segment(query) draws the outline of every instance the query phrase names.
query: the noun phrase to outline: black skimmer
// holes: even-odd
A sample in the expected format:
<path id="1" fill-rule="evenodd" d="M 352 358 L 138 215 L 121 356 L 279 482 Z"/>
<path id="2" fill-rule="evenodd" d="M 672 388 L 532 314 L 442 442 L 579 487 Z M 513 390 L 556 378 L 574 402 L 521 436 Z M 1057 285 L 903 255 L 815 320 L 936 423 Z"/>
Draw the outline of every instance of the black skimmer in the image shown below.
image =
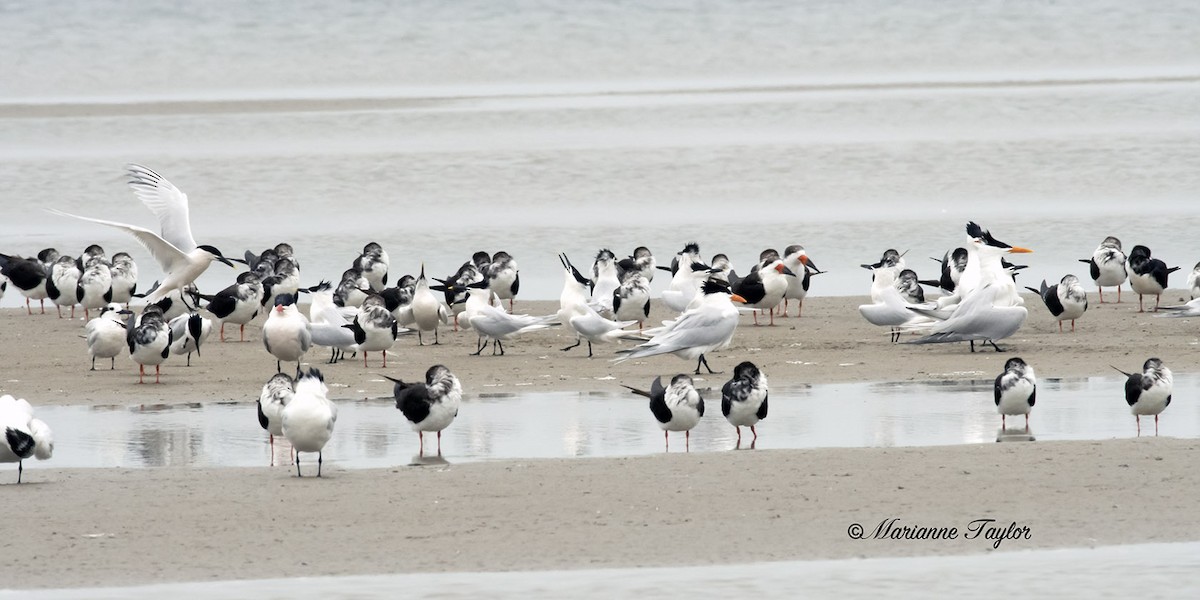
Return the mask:
<path id="1" fill-rule="evenodd" d="M 46 283 L 48 279 L 48 272 L 43 262 L 36 258 L 24 258 L 20 256 L 0 254 L 0 274 L 7 278 L 20 292 L 26 299 L 27 314 L 32 315 L 30 300 L 39 300 L 41 304 L 41 313 L 45 314 L 44 301 L 47 296 Z"/>
<path id="2" fill-rule="evenodd" d="M 93 256 L 92 258 L 88 258 L 77 282 L 75 290 L 76 301 L 82 306 L 85 312 L 85 321 L 90 319 L 90 310 L 102 308 L 113 301 L 113 280 L 111 267 L 103 257 Z"/>
<path id="3" fill-rule="evenodd" d="M 457 416 L 462 397 L 462 388 L 459 380 L 446 366 L 438 364 L 427 369 L 423 383 L 407 383 L 399 379 L 383 376 L 394 383 L 393 392 L 397 407 L 420 438 L 419 453 L 423 457 L 423 432 L 437 432 L 438 456 L 442 454 L 440 444 L 441 432 L 451 424 Z"/>
<path id="4" fill-rule="evenodd" d="M 800 245 L 791 245 L 785 248 L 783 263 L 794 275 L 787 276 L 788 288 L 784 295 L 782 317 L 788 317 L 788 300 L 796 300 L 798 306 L 797 317 L 801 317 L 803 304 L 811 285 L 811 275 L 822 273 L 807 255 L 804 247 Z"/>
<path id="5" fill-rule="evenodd" d="M 376 242 L 371 242 L 364 246 L 362 253 L 353 261 L 352 268 L 361 272 L 372 290 L 376 292 L 384 289 L 387 285 L 390 260 L 386 251 Z"/>
<path id="6" fill-rule="evenodd" d="M 994 388 L 994 400 L 998 411 L 1002 418 L 1002 429 L 1006 427 L 1006 416 L 1024 415 L 1026 433 L 1029 428 L 1029 414 L 1036 401 L 1036 378 L 1033 368 L 1029 366 L 1020 358 L 1013 357 L 1007 360 L 1004 366 L 1004 371 L 995 379 Z"/>
<path id="7" fill-rule="evenodd" d="M 177 316 L 168 323 L 171 329 L 172 335 L 171 353 L 177 355 L 186 354 L 187 358 L 186 366 L 190 367 L 190 356 L 194 352 L 200 357 L 200 345 L 211 335 L 212 321 L 198 313 L 195 312 Z"/>
<path id="8" fill-rule="evenodd" d="M 1172 373 L 1159 358 L 1150 358 L 1144 362 L 1142 373 L 1127 373 L 1115 367 L 1112 367 L 1126 376 L 1125 393 L 1126 400 L 1137 423 L 1137 432 L 1140 437 L 1140 416 L 1152 414 L 1155 418 L 1155 435 L 1158 436 L 1158 417 L 1169 405 L 1172 399 L 1173 381 Z"/>
<path id="9" fill-rule="evenodd" d="M 284 408 L 291 400 L 294 394 L 294 379 L 286 373 L 276 373 L 263 385 L 257 405 L 257 418 L 260 426 L 269 433 L 270 457 L 270 464 L 274 466 L 274 438 L 282 435 L 282 413 Z"/>
<path id="10" fill-rule="evenodd" d="M 775 259 L 760 268 L 753 270 L 744 278 L 739 278 L 734 271 L 730 273 L 730 281 L 732 292 L 744 299 L 746 308 L 770 310 L 770 325 L 773 325 L 774 308 L 780 304 L 788 286 L 787 275 L 796 275 L 786 267 L 780 259 Z M 754 323 L 757 327 L 757 312 L 754 312 Z"/>
<path id="11" fill-rule="evenodd" d="M 21 483 L 23 472 L 23 460 L 34 457 L 42 461 L 51 458 L 54 450 L 53 434 L 47 424 L 34 417 L 32 406 L 24 399 L 17 399 L 10 395 L 6 394 L 0 397 L 0 430 L 4 431 L 4 436 L 0 440 L 0 462 L 18 462 L 18 475 L 17 484 Z"/>
<path id="12" fill-rule="evenodd" d="M 685 449 L 690 450 L 690 430 L 696 426 L 704 413 L 704 401 L 695 388 L 691 377 L 686 374 L 677 374 L 672 379 L 669 387 L 664 389 L 660 377 L 655 378 L 649 392 L 629 386 L 622 385 L 637 395 L 649 398 L 649 407 L 664 434 L 665 449 L 669 451 L 669 431 L 685 431 Z"/>
<path id="13" fill-rule="evenodd" d="M 1059 284 L 1048 286 L 1046 280 L 1042 281 L 1039 289 L 1029 287 L 1025 288 L 1038 294 L 1050 312 L 1058 321 L 1060 334 L 1063 330 L 1062 322 L 1071 320 L 1071 331 L 1075 331 L 1075 320 L 1081 317 L 1088 308 L 1088 302 L 1086 292 L 1076 276 L 1068 274 L 1061 279 Z"/>
<path id="14" fill-rule="evenodd" d="M 253 271 L 239 273 L 236 283 L 212 295 L 198 294 L 198 297 L 207 301 L 205 308 L 217 318 L 220 324 L 219 329 L 219 340 L 225 342 L 223 330 L 226 323 L 239 324 L 239 341 L 244 341 L 244 326 L 254 319 L 260 312 L 265 291 L 259 278 Z"/>
<path id="15" fill-rule="evenodd" d="M 639 271 L 632 270 L 626 272 L 620 287 L 613 293 L 613 306 L 616 319 L 623 321 L 636 320 L 641 331 L 645 319 L 649 318 L 650 310 L 650 299 L 651 293 L 649 280 Z"/>
<path id="16" fill-rule="evenodd" d="M 595 258 L 592 269 L 592 289 L 591 300 L 596 306 L 596 310 L 606 317 L 611 318 L 615 316 L 613 304 L 614 293 L 620 288 L 621 283 L 614 253 L 607 249 L 600 249 Z"/>
<path id="17" fill-rule="evenodd" d="M 657 264 L 655 258 L 649 249 L 643 246 L 638 246 L 632 255 L 625 259 L 618 261 L 617 265 L 621 281 L 625 281 L 626 274 L 633 271 L 637 271 L 649 281 L 653 280 L 654 274 L 657 269 Z"/>
<path id="18" fill-rule="evenodd" d="M 136 263 L 128 253 L 119 252 L 113 255 L 110 270 L 112 281 L 112 301 L 128 305 L 137 290 L 138 269 Z"/>
<path id="19" fill-rule="evenodd" d="M 48 296 L 56 305 L 59 318 L 62 318 L 62 307 L 71 307 L 71 318 L 74 319 L 75 307 L 78 303 L 77 296 L 77 286 L 82 273 L 78 266 L 76 258 L 66 255 L 60 255 L 51 268 L 49 277 L 46 286 Z"/>
<path id="20" fill-rule="evenodd" d="M 1139 312 L 1144 312 L 1142 297 L 1146 295 L 1156 295 L 1156 301 L 1155 312 L 1157 312 L 1162 293 L 1167 289 L 1169 274 L 1179 270 L 1179 266 L 1168 268 L 1164 262 L 1158 259 L 1152 258 L 1150 249 L 1146 246 L 1138 245 L 1131 250 L 1126 264 L 1130 285 L 1134 292 L 1139 295 Z"/>
<path id="21" fill-rule="evenodd" d="M 364 358 L 364 367 L 368 366 L 368 353 L 373 351 L 382 353 L 382 367 L 387 368 L 387 352 L 394 344 L 399 333 L 399 327 L 396 319 L 391 312 L 387 310 L 385 300 L 377 294 L 373 294 L 366 299 L 357 314 L 347 328 L 354 333 L 354 338 L 359 350 L 363 352 Z"/>
<path id="22" fill-rule="evenodd" d="M 144 384 L 145 366 L 151 365 L 155 366 L 156 384 L 160 383 L 160 366 L 169 355 L 172 341 L 171 331 L 161 309 L 156 305 L 152 304 L 145 307 L 140 316 L 130 315 L 126 324 L 126 339 L 132 360 L 139 364 L 139 384 Z"/>
<path id="23" fill-rule="evenodd" d="M 513 302 L 519 291 L 520 282 L 519 273 L 516 261 L 506 252 L 498 251 L 492 257 L 492 261 L 485 274 L 489 289 L 501 302 L 506 299 L 509 301 L 509 314 L 513 309 Z"/>
<path id="24" fill-rule="evenodd" d="M 734 426 L 737 432 L 737 443 L 740 448 L 741 440 L 740 427 L 748 426 L 754 436 L 751 444 L 752 449 L 757 439 L 756 424 L 768 416 L 768 379 L 755 364 L 749 361 L 744 361 L 735 367 L 733 377 L 722 386 L 722 412 L 730 424 Z"/>
<path id="25" fill-rule="evenodd" d="M 1116 286 L 1118 293 L 1118 303 L 1120 303 L 1121 287 L 1128 276 L 1126 266 L 1127 259 L 1119 239 L 1110 235 L 1104 239 L 1097 248 L 1090 259 L 1078 259 L 1081 263 L 1089 264 L 1090 275 L 1097 287 L 1100 299 L 1100 303 L 1104 303 L 1103 296 L 1103 286 Z"/>

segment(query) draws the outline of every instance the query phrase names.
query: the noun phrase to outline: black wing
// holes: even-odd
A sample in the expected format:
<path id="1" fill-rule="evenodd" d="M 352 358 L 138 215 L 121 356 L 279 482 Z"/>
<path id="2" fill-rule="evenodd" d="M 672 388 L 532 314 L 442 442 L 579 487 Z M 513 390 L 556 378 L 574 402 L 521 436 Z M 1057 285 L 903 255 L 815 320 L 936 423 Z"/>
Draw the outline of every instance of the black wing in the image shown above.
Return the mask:
<path id="1" fill-rule="evenodd" d="M 768 413 L 768 400 L 769 394 L 764 392 L 764 397 L 762 403 L 757 411 L 756 416 L 761 420 L 766 418 Z"/>

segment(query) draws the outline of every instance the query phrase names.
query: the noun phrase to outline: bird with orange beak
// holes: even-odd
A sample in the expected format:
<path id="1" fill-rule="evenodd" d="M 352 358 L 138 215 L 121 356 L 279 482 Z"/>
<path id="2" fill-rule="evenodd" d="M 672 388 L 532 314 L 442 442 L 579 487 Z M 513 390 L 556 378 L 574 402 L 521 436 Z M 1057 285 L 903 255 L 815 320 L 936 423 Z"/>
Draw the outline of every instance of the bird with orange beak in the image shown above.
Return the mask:
<path id="1" fill-rule="evenodd" d="M 700 374 L 700 365 L 704 366 L 710 374 L 719 373 L 712 370 L 705 357 L 708 352 L 727 347 L 731 342 L 738 323 L 739 312 L 734 302 L 745 304 L 746 299 L 732 292 L 724 282 L 710 279 L 701 285 L 702 298 L 699 303 L 688 309 L 675 320 L 667 322 L 663 327 L 653 331 L 651 339 L 632 349 L 619 352 L 623 354 L 615 362 L 663 354 L 673 354 L 685 360 L 697 360 L 695 374 Z"/>

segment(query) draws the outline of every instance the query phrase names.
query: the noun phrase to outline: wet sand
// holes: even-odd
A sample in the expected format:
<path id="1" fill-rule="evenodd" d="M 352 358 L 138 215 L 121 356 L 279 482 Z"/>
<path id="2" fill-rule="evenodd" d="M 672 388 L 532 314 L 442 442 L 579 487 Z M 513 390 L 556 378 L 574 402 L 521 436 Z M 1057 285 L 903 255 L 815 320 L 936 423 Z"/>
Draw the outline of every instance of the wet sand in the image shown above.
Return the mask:
<path id="1" fill-rule="evenodd" d="M 1026 526 L 1030 536 L 1002 541 L 999 550 L 1200 540 L 1200 523 L 1193 499 L 1200 493 L 1200 473 L 1193 468 L 1196 440 L 1144 439 L 915 448 L 746 451 L 606 459 L 514 461 L 375 470 L 326 470 L 325 477 L 297 479 L 291 467 L 240 469 L 54 469 L 54 462 L 29 462 L 19 487 L 11 464 L 0 469 L 0 499 L 13 509 L 3 527 L 11 557 L 0 569 L 5 588 L 84 586 L 318 575 L 709 564 L 731 562 L 988 552 L 995 540 L 968 539 L 970 522 L 984 518 L 1011 532 Z M 81 322 L 8 310 L 0 312 L 1 389 L 39 404 L 134 404 L 256 399 L 261 385 L 274 371 L 274 361 L 260 345 L 257 326 L 247 327 L 247 343 L 209 341 L 189 369 L 175 356 L 164 365 L 162 384 L 137 385 L 134 363 L 121 356 L 117 370 L 89 372 Z M 804 318 L 777 319 L 776 327 L 754 327 L 746 314 L 730 348 L 708 357 L 714 368 L 729 371 L 738 360 L 754 360 L 778 383 L 993 378 L 1009 354 L 970 352 L 964 344 L 913 346 L 889 344 L 887 333 L 864 322 L 855 311 L 862 298 L 813 298 L 806 303 Z M 458 373 L 468 394 L 526 389 L 604 390 L 694 368 L 674 356 L 613 364 L 613 346 L 596 348 L 597 358 L 585 359 L 587 345 L 561 353 L 570 340 L 557 328 L 508 343 L 506 357 L 472 357 L 476 336 L 443 332 L 440 347 L 418 347 L 411 337 L 398 343 L 387 369 L 355 359 L 327 367 L 320 352 L 308 355 L 341 397 L 390 395 L 390 386 L 375 374 L 417 378 L 431 363 L 442 362 Z M 1131 371 L 1153 354 L 1177 371 L 1193 371 L 1200 330 L 1194 320 L 1153 318 L 1129 303 L 1094 305 L 1071 334 L 1058 334 L 1054 321 L 1030 299 L 1031 316 L 1019 333 L 1004 343 L 1036 368 L 1040 377 L 1110 375 L 1109 363 Z M 882 521 L 895 518 L 894 526 L 957 527 L 955 540 L 851 539 L 847 530 L 857 522 L 869 538 Z M 517 301 L 517 312 L 550 313 L 557 303 Z M 725 376 L 708 376 L 709 385 L 719 386 Z"/>
<path id="2" fill-rule="evenodd" d="M 754 327 L 751 314 L 744 315 L 730 347 L 707 356 L 710 366 L 726 375 L 701 375 L 697 386 L 721 387 L 738 361 L 752 360 L 777 384 L 931 380 L 991 379 L 1000 373 L 1006 359 L 1016 354 L 1034 367 L 1039 377 L 1111 376 L 1111 364 L 1127 371 L 1139 370 L 1146 358 L 1157 356 L 1176 372 L 1195 371 L 1200 332 L 1196 319 L 1170 319 L 1137 312 L 1137 302 L 1097 304 L 1093 294 L 1091 309 L 1076 323 L 1076 332 L 1059 334 L 1056 322 L 1035 297 L 1026 297 L 1030 316 L 1015 336 L 1000 343 L 1004 354 L 980 347 L 972 354 L 965 343 L 917 346 L 890 343 L 886 329 L 872 326 L 860 317 L 856 307 L 868 300 L 862 297 L 819 297 L 806 300 L 803 318 L 776 318 L 776 325 Z M 52 307 L 46 315 L 25 316 L 23 308 L 0 310 L 0 391 L 28 398 L 35 404 L 129 404 L 256 400 L 262 385 L 276 370 L 276 360 L 263 349 L 260 336 L 261 318 L 246 328 L 246 343 L 238 342 L 237 326 L 226 326 L 227 343 L 220 343 L 215 332 L 187 368 L 184 357 L 172 356 L 162 366 L 161 384 L 137 385 L 137 367 L 127 355 L 117 357 L 115 371 L 108 370 L 109 360 L 97 361 L 97 371 L 90 371 L 82 320 L 57 319 Z M 559 326 L 505 343 L 506 355 L 469 356 L 476 348 L 476 335 L 444 328 L 439 335 L 440 345 L 418 346 L 415 335 L 402 337 L 391 351 L 386 369 L 376 354 L 365 368 L 361 356 L 327 366 L 328 351 L 315 347 L 304 360 L 324 372 L 333 397 L 350 398 L 391 396 L 391 384 L 376 374 L 406 379 L 420 378 L 431 364 L 445 364 L 462 380 L 465 394 L 523 390 L 615 390 L 620 384 L 647 385 L 655 376 L 694 371 L 695 363 L 668 355 L 615 363 L 617 345 L 595 345 L 593 358 L 587 358 L 586 344 L 565 352 L 559 349 L 575 341 Z M 557 311 L 557 302 L 517 300 L 516 312 L 540 315 Z M 1164 304 L 1180 303 L 1183 292 L 1172 291 L 1164 297 Z M 672 316 L 656 309 L 653 322 Z"/>

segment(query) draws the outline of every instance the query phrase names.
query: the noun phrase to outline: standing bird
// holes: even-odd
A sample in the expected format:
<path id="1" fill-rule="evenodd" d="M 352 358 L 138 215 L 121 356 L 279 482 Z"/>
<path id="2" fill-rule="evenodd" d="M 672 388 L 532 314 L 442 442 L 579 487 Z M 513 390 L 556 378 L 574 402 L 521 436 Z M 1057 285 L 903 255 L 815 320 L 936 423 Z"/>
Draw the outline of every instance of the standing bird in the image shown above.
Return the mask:
<path id="1" fill-rule="evenodd" d="M 630 270 L 625 273 L 624 278 L 619 288 L 613 294 L 613 307 L 616 319 L 622 321 L 637 320 L 640 332 L 644 322 L 650 315 L 650 299 L 651 293 L 649 280 L 640 271 Z"/>
<path id="2" fill-rule="evenodd" d="M 791 245 L 784 249 L 783 265 L 794 274 L 787 277 L 788 286 L 784 295 L 782 317 L 788 317 L 788 300 L 796 300 L 798 306 L 797 317 L 801 316 L 803 302 L 810 288 L 812 271 L 808 269 L 810 267 L 820 274 L 819 268 L 809 259 L 803 246 L 799 245 Z"/>
<path id="3" fill-rule="evenodd" d="M 1128 276 L 1126 266 L 1127 259 L 1119 239 L 1110 235 L 1104 239 L 1094 252 L 1091 259 L 1079 259 L 1079 262 L 1089 264 L 1089 274 L 1097 287 L 1101 305 L 1103 302 L 1103 286 L 1116 286 L 1118 293 L 1118 303 L 1120 303 L 1121 287 Z"/>
<path id="4" fill-rule="evenodd" d="M 1144 415 L 1155 415 L 1155 435 L 1158 436 L 1158 417 L 1172 401 L 1173 379 L 1172 373 L 1159 358 L 1150 358 L 1144 362 L 1142 373 L 1128 373 L 1114 367 L 1112 367 L 1126 376 L 1125 391 L 1126 400 L 1137 422 L 1137 433 L 1140 437 L 1140 417 Z"/>
<path id="5" fill-rule="evenodd" d="M 664 388 L 661 382 L 661 377 L 656 377 L 649 392 L 629 386 L 622 385 L 635 394 L 649 398 L 649 406 L 660 427 L 664 432 L 665 449 L 669 451 L 669 431 L 685 431 L 685 448 L 690 452 L 690 430 L 696 426 L 704 413 L 704 401 L 695 388 L 691 377 L 686 374 L 677 374 L 672 379 L 669 388 Z"/>
<path id="6" fill-rule="evenodd" d="M 386 251 L 376 242 L 370 242 L 364 246 L 362 253 L 352 262 L 352 268 L 358 270 L 367 281 L 371 289 L 376 292 L 380 291 L 387 286 L 390 259 Z"/>
<path id="7" fill-rule="evenodd" d="M 122 317 L 124 315 L 132 315 L 132 312 L 115 303 L 111 303 L 102 309 L 98 318 L 88 322 L 85 327 L 88 350 L 92 364 L 90 370 L 95 371 L 95 358 L 111 358 L 110 370 L 115 369 L 115 356 L 121 353 L 127 345 L 127 333 L 126 324 Z"/>
<path id="8" fill-rule="evenodd" d="M 595 258 L 592 270 L 593 274 L 593 280 L 591 300 L 596 305 L 596 310 L 603 315 L 610 318 L 614 317 L 614 294 L 621 286 L 614 254 L 609 249 L 601 249 Z"/>
<path id="9" fill-rule="evenodd" d="M 450 313 L 449 308 L 438 299 L 431 289 L 425 276 L 424 265 L 422 264 L 420 274 L 416 281 L 411 303 L 411 309 L 414 323 L 418 331 L 419 345 L 424 345 L 420 332 L 432 330 L 435 337 L 434 345 L 439 345 L 438 336 L 438 324 L 448 324 Z"/>
<path id="10" fill-rule="evenodd" d="M 138 268 L 136 264 L 130 255 L 124 252 L 119 252 L 113 255 L 110 270 L 112 281 L 112 301 L 128 305 L 137 289 Z"/>
<path id="11" fill-rule="evenodd" d="M 395 384 L 393 391 L 396 402 L 396 408 L 400 410 L 413 429 L 419 436 L 419 452 L 423 457 L 423 433 L 427 431 L 436 432 L 438 443 L 437 455 L 441 455 L 441 432 L 452 423 L 457 416 L 462 396 L 462 388 L 459 379 L 443 365 L 438 364 L 431 367 L 426 371 L 424 383 L 406 383 L 402 380 L 384 376 Z"/>
<path id="12" fill-rule="evenodd" d="M 617 265 L 621 281 L 624 281 L 627 273 L 636 271 L 646 278 L 648 282 L 652 281 L 657 267 L 655 258 L 649 249 L 643 246 L 638 246 L 632 255 L 625 259 L 618 261 Z"/>
<path id="13" fill-rule="evenodd" d="M 393 346 L 398 335 L 399 329 L 396 318 L 387 310 L 384 299 L 378 295 L 371 295 L 362 304 L 360 311 L 349 325 L 343 326 L 353 332 L 355 342 L 364 355 L 364 367 L 367 366 L 368 351 L 383 352 L 382 367 L 387 368 L 387 351 Z"/>
<path id="14" fill-rule="evenodd" d="M 1188 276 L 1186 286 L 1190 294 L 1190 298 L 1194 300 L 1200 297 L 1200 261 L 1194 267 L 1192 271 Z"/>
<path id="15" fill-rule="evenodd" d="M 20 292 L 24 296 L 28 315 L 32 315 L 30 300 L 38 300 L 41 304 L 41 313 L 45 314 L 44 301 L 47 296 L 46 283 L 48 279 L 48 273 L 43 262 L 35 258 L 24 258 L 19 256 L 0 254 L 0 274 L 7 278 Z"/>
<path id="16" fill-rule="evenodd" d="M 770 325 L 773 326 L 774 308 L 780 304 L 788 286 L 787 275 L 796 275 L 786 267 L 781 260 L 776 259 L 756 270 L 752 271 L 744 278 L 737 277 L 736 273 L 730 273 L 730 281 L 733 292 L 744 299 L 746 307 L 766 310 L 770 310 Z M 757 327 L 757 312 L 754 312 L 754 322 Z"/>
<path id="17" fill-rule="evenodd" d="M 1033 368 L 1028 366 L 1021 358 L 1014 357 L 1006 361 L 1003 372 L 995 379 L 994 388 L 994 398 L 997 409 L 1002 418 L 1002 429 L 1006 427 L 1006 416 L 1025 415 L 1025 432 L 1029 430 L 1029 414 L 1036 401 L 1036 378 Z"/>
<path id="18" fill-rule="evenodd" d="M 1059 284 L 1048 286 L 1046 280 L 1041 281 L 1040 289 L 1026 288 L 1039 295 L 1050 312 L 1058 321 L 1060 333 L 1063 331 L 1062 322 L 1071 320 L 1071 332 L 1075 331 L 1075 320 L 1083 315 L 1089 306 L 1086 292 L 1076 276 L 1068 274 L 1061 279 Z"/>
<path id="19" fill-rule="evenodd" d="M 23 470 L 23 461 L 31 457 L 43 460 L 51 458 L 54 450 L 53 433 L 43 421 L 34 417 L 31 405 L 24 399 L 16 399 L 12 396 L 6 394 L 0 397 L 0 430 L 5 434 L 0 441 L 0 462 L 18 462 L 18 485 L 21 481 Z"/>
<path id="20" fill-rule="evenodd" d="M 737 442 L 740 447 L 741 440 L 740 426 L 748 426 L 754 436 L 751 444 L 752 448 L 757 439 L 755 425 L 761 420 L 766 418 L 768 413 L 768 379 L 753 362 L 745 361 L 735 367 L 733 376 L 722 388 L 722 412 L 730 424 L 734 425 L 737 432 Z"/>
<path id="21" fill-rule="evenodd" d="M 225 341 L 223 330 L 226 323 L 239 324 L 239 340 L 244 341 L 244 326 L 253 320 L 260 312 L 265 291 L 257 274 L 251 271 L 239 273 L 236 283 L 212 295 L 197 294 L 208 302 L 205 308 L 219 320 L 219 337 L 221 342 Z"/>
<path id="22" fill-rule="evenodd" d="M 505 353 L 502 342 L 522 334 L 551 327 L 558 314 L 540 317 L 528 315 L 514 315 L 490 305 L 489 300 L 492 294 L 484 282 L 468 285 L 469 295 L 466 306 L 464 322 L 479 334 L 479 342 L 477 351 L 471 354 L 477 356 L 493 341 L 493 355 Z"/>
<path id="23" fill-rule="evenodd" d="M 308 351 L 312 344 L 311 326 L 308 320 L 296 307 L 294 297 L 288 293 L 277 298 L 274 310 L 270 312 L 262 330 L 263 343 L 267 351 L 277 358 L 277 372 L 281 372 L 281 361 L 296 361 L 298 371 L 300 358 Z"/>
<path id="24" fill-rule="evenodd" d="M 274 466 L 274 438 L 282 435 L 283 420 L 282 415 L 284 408 L 288 405 L 295 393 L 293 377 L 285 373 L 275 373 L 264 385 L 260 393 L 260 397 L 257 403 L 257 416 L 259 425 L 269 433 L 270 455 L 270 465 Z"/>
<path id="25" fill-rule="evenodd" d="M 130 179 L 129 184 L 137 196 L 159 219 L 162 232 L 160 236 L 144 228 L 116 222 L 79 216 L 54 209 L 46 209 L 51 213 L 92 222 L 123 230 L 130 234 L 150 252 L 164 272 L 164 278 L 159 288 L 147 296 L 147 301 L 152 304 L 172 291 L 180 290 L 193 283 L 215 259 L 233 268 L 232 263 L 222 255 L 218 249 L 209 245 L 197 245 L 192 237 L 187 196 L 167 180 L 148 168 L 130 163 L 127 167 Z"/>
<path id="26" fill-rule="evenodd" d="M 190 367 L 190 356 L 194 351 L 199 357 L 201 344 L 211 335 L 212 321 L 202 316 L 198 313 L 195 312 L 178 316 L 167 323 L 171 329 L 173 341 L 170 350 L 173 355 L 187 354 L 187 366 Z"/>
<path id="27" fill-rule="evenodd" d="M 1142 299 L 1143 295 L 1156 295 L 1156 301 L 1155 312 L 1157 312 L 1161 295 L 1167 288 L 1169 274 L 1179 269 L 1179 267 L 1167 267 L 1163 261 L 1151 257 L 1151 250 L 1145 246 L 1137 245 L 1131 250 L 1126 264 L 1130 285 L 1134 292 L 1139 295 L 1139 312 L 1144 312 Z"/>
<path id="28" fill-rule="evenodd" d="M 513 302 L 519 290 L 520 280 L 516 261 L 507 252 L 499 251 L 494 254 L 491 263 L 486 272 L 488 286 L 492 293 L 502 301 L 505 299 L 509 300 L 509 313 L 513 312 Z"/>
<path id="29" fill-rule="evenodd" d="M 337 406 L 327 398 L 328 391 L 322 374 L 316 368 L 309 368 L 295 383 L 295 390 L 291 399 L 281 411 L 283 435 L 289 440 L 296 454 L 297 477 L 302 477 L 299 456 L 299 452 L 318 452 L 318 466 L 317 477 L 321 477 L 321 469 L 323 461 L 323 448 L 331 437 L 337 417 Z"/>
<path id="30" fill-rule="evenodd" d="M 155 305 L 148 305 L 143 311 L 139 318 L 131 313 L 126 324 L 126 339 L 132 360 L 139 364 L 139 384 L 144 384 L 145 366 L 151 365 L 155 366 L 156 384 L 160 383 L 160 365 L 169 356 L 171 344 L 173 340 L 171 331 L 161 309 Z"/>
<path id="31" fill-rule="evenodd" d="M 85 309 L 85 321 L 90 319 L 90 309 L 102 309 L 107 303 L 112 302 L 113 290 L 113 280 L 110 265 L 101 257 L 88 258 L 76 285 L 75 293 L 77 302 Z"/>
<path id="32" fill-rule="evenodd" d="M 717 281 L 705 281 L 701 289 L 703 297 L 694 308 L 690 308 L 676 319 L 667 323 L 648 341 L 630 350 L 620 351 L 624 355 L 614 360 L 619 362 L 631 359 L 670 353 L 686 360 L 697 360 L 695 374 L 699 375 L 701 363 L 712 374 L 716 374 L 708 364 L 704 354 L 728 346 L 732 339 L 738 323 L 738 310 L 732 303 L 746 301 L 740 296 L 732 293 L 728 287 Z"/>
<path id="33" fill-rule="evenodd" d="M 966 267 L 968 256 L 966 248 L 959 247 L 945 253 L 942 259 L 930 258 L 941 265 L 939 280 L 921 280 L 921 284 L 939 288 L 947 293 L 953 293 Z"/>
<path id="34" fill-rule="evenodd" d="M 59 318 L 63 318 L 61 309 L 66 306 L 71 307 L 71 318 L 74 319 L 75 307 L 78 303 L 76 290 L 82 273 L 75 258 L 67 255 L 61 255 L 55 262 L 50 271 L 50 275 L 46 285 L 48 296 L 57 306 Z"/>

